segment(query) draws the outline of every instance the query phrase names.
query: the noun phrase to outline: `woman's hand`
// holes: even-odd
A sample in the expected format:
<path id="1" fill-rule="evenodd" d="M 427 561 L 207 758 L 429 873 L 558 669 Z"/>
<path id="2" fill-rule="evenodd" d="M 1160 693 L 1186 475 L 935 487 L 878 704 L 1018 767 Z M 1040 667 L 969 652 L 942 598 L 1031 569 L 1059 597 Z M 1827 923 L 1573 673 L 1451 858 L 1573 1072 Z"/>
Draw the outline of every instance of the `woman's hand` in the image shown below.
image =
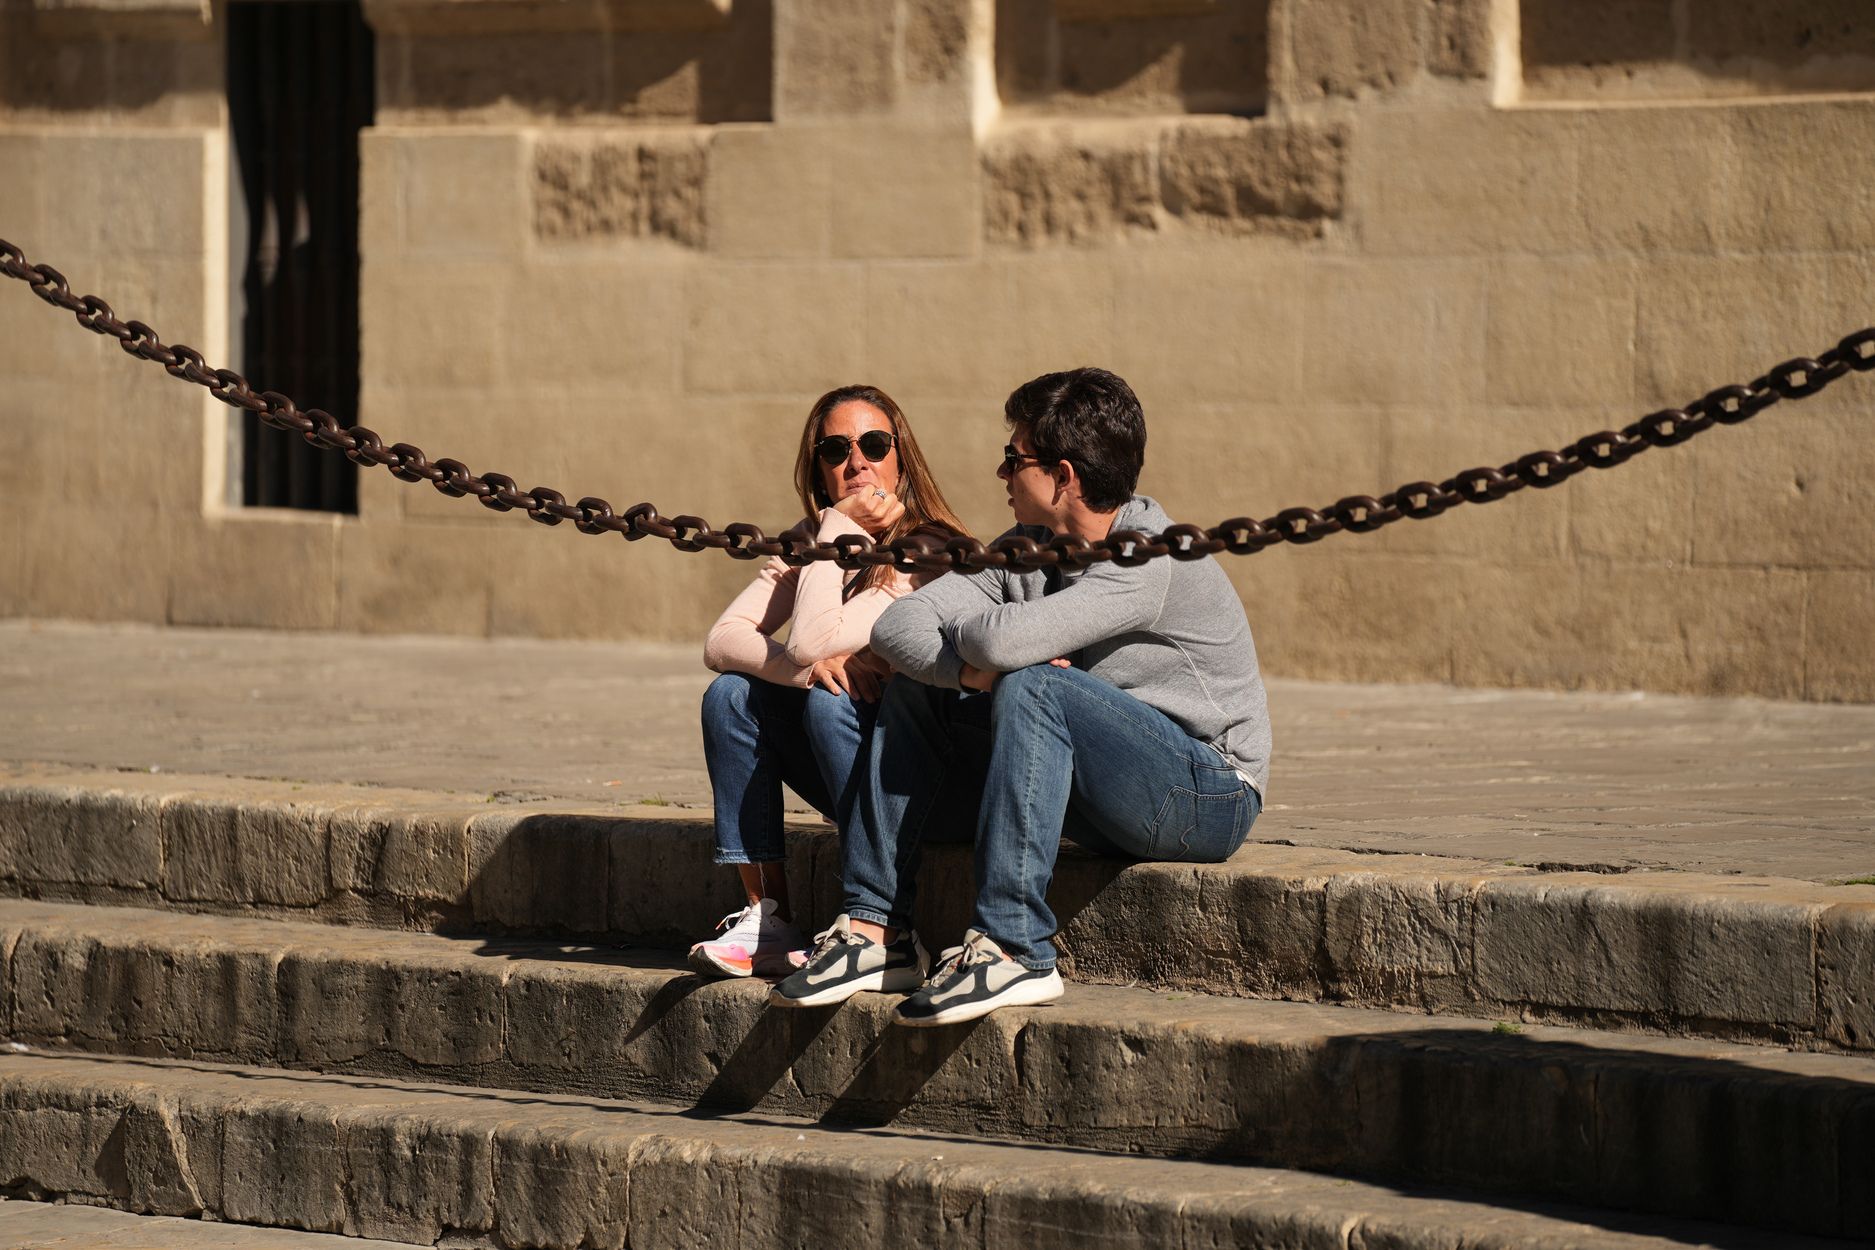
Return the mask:
<path id="1" fill-rule="evenodd" d="M 905 505 L 896 495 L 878 488 L 869 486 L 859 491 L 843 497 L 833 505 L 835 510 L 845 515 L 870 534 L 878 534 L 888 529 L 905 514 Z"/>
<path id="2" fill-rule="evenodd" d="M 830 657 L 817 662 L 810 669 L 811 684 L 821 686 L 834 694 L 845 694 L 857 701 L 877 702 L 892 671 L 887 663 L 866 649 L 847 655 Z"/>

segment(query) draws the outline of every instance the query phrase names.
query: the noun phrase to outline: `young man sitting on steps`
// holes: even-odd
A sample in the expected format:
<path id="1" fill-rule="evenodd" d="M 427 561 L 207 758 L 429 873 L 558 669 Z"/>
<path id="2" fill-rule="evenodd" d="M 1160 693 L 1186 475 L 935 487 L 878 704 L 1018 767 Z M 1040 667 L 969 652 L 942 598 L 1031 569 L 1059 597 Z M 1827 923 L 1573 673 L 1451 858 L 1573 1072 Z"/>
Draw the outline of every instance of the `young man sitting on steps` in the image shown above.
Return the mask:
<path id="1" fill-rule="evenodd" d="M 1047 1002 L 1063 993 L 1052 938 L 1058 925 L 1045 900 L 1062 835 L 1103 852 L 1149 860 L 1220 862 L 1241 846 L 1261 808 L 1271 742 L 1264 692 L 1243 606 L 1216 560 L 1164 558 L 1127 568 L 1108 561 L 1080 569 L 945 575 L 889 607 L 873 628 L 871 648 L 898 672 L 885 689 L 868 760 L 868 779 L 844 839 L 844 914 L 819 938 L 804 967 L 776 986 L 770 1001 L 791 1007 L 834 1004 L 862 990 L 916 990 L 897 1010 L 907 1024 L 934 1025 L 974 1019 L 1001 1006 Z M 1042 376 L 1014 391 L 1004 409 L 1012 431 L 1000 470 L 1020 534 L 1043 542 L 1062 534 L 1093 541 L 1124 530 L 1162 531 L 1173 522 L 1152 499 L 1133 494 L 1147 442 L 1143 414 L 1128 384 L 1105 370 L 1085 368 Z M 926 838 L 975 839 L 976 916 L 963 946 L 947 951 L 927 977 L 927 957 L 910 924 L 921 842 Z"/>

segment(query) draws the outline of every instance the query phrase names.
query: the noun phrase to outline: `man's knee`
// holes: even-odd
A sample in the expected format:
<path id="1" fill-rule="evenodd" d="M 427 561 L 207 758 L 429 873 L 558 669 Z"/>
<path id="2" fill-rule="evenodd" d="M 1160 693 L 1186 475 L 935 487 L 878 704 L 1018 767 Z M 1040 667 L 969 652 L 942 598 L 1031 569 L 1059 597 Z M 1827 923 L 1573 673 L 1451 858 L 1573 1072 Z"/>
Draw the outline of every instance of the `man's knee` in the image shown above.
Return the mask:
<path id="1" fill-rule="evenodd" d="M 1075 670 L 1044 663 L 1006 672 L 997 681 L 994 688 L 994 714 L 999 720 L 1015 713 L 1039 713 L 1057 706 L 1056 694 L 1064 683 L 1073 681 Z"/>
<path id="2" fill-rule="evenodd" d="M 942 692 L 937 688 L 925 685 L 905 675 L 896 675 L 886 684 L 881 699 L 878 723 L 885 725 L 929 724 L 936 720 L 936 701 Z"/>

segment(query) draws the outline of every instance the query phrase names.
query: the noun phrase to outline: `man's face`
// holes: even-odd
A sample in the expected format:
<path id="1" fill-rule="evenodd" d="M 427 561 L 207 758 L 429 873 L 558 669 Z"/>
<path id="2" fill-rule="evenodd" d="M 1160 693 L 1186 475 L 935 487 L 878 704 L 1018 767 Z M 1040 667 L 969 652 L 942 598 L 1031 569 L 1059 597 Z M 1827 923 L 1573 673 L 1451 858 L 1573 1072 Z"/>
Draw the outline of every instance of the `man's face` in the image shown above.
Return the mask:
<path id="1" fill-rule="evenodd" d="M 1004 481 L 1010 505 L 1019 524 L 1054 527 L 1057 520 L 1057 484 L 1053 465 L 1040 463 L 1034 455 L 1027 427 L 1020 423 L 1013 428 L 998 475 Z M 1015 453 L 1012 462 L 1009 452 Z"/>

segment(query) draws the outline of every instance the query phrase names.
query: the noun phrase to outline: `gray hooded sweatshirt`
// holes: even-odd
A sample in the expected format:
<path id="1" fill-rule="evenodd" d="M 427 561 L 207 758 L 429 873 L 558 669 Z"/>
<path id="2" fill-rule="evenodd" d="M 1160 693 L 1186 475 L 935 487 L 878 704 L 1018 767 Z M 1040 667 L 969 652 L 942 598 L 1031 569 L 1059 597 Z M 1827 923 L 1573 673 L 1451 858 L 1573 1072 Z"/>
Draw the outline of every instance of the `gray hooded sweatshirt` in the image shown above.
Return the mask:
<path id="1" fill-rule="evenodd" d="M 1191 562 L 1160 558 L 1132 568 L 1104 562 L 1084 570 L 1011 571 L 1002 569 L 944 575 L 887 608 L 872 630 L 871 649 L 900 672 L 928 685 L 959 689 L 962 665 L 1003 673 L 1061 657 L 1165 714 L 1189 735 L 1217 749 L 1261 794 L 1267 784 L 1272 737 L 1255 648 L 1241 603 L 1218 562 L 1209 557 Z M 1135 495 L 1116 514 L 1111 530 L 1162 531 L 1174 522 L 1153 499 Z M 1041 527 L 1019 526 L 1007 532 L 1047 542 L 1054 534 Z"/>

